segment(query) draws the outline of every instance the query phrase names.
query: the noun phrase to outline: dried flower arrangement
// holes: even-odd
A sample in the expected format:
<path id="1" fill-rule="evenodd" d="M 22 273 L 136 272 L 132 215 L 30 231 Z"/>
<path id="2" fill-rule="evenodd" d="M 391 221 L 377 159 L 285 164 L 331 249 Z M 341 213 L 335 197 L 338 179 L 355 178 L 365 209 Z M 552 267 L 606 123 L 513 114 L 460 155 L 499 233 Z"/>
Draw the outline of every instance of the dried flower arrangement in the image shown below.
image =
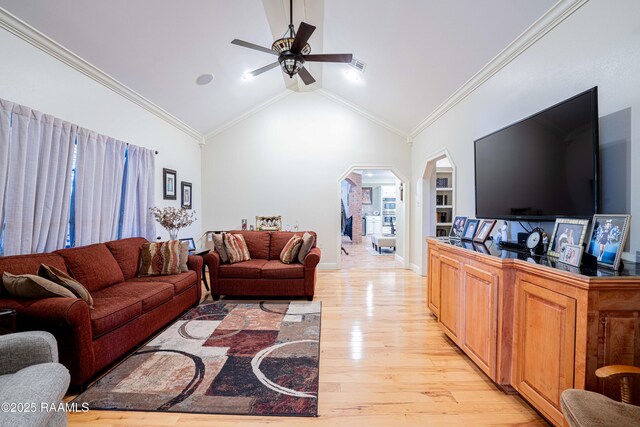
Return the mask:
<path id="1" fill-rule="evenodd" d="M 157 207 L 149 208 L 158 223 L 169 232 L 171 240 L 177 239 L 178 231 L 182 228 L 189 226 L 196 220 L 195 211 L 190 211 L 184 208 L 166 207 L 161 209 Z"/>

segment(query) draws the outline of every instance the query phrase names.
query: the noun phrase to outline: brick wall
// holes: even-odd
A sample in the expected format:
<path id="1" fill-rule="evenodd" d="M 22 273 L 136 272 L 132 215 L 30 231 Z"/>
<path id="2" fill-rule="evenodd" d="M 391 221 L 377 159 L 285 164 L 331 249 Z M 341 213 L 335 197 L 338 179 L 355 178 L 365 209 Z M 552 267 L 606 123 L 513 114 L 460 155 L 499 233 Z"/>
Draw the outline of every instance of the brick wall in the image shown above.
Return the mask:
<path id="1" fill-rule="evenodd" d="M 349 213 L 352 215 L 353 243 L 362 243 L 362 175 L 352 172 L 346 178 L 351 185 L 349 196 Z"/>

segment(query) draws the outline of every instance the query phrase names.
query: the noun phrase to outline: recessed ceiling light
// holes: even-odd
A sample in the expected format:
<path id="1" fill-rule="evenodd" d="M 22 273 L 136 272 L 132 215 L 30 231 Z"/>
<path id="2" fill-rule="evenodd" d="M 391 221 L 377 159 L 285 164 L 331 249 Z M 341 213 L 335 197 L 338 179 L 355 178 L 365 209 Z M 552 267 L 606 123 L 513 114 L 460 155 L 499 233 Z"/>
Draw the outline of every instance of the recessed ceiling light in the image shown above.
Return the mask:
<path id="1" fill-rule="evenodd" d="M 210 83 L 214 80 L 214 75 L 212 74 L 203 74 L 199 76 L 198 76 L 195 82 L 199 85 L 206 85 Z"/>
<path id="2" fill-rule="evenodd" d="M 372 177 L 373 175 L 374 174 L 370 172 L 365 175 L 368 177 Z"/>

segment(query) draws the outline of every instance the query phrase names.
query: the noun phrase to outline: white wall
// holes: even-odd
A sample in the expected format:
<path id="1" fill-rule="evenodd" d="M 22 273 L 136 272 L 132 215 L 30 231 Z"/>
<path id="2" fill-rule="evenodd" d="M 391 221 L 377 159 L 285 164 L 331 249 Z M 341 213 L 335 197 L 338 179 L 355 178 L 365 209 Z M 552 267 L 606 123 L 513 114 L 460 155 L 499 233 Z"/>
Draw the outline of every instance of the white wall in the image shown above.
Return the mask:
<path id="1" fill-rule="evenodd" d="M 0 97 L 44 112 L 89 129 L 130 143 L 159 151 L 156 160 L 156 206 L 180 206 L 180 197 L 175 201 L 162 201 L 162 167 L 176 170 L 178 181 L 193 182 L 193 206 L 199 218 L 201 210 L 201 167 L 199 142 L 161 119 L 31 45 L 4 30 L 0 30 Z M 200 220 L 187 229 L 181 230 L 179 237 L 200 237 Z M 167 232 L 158 225 L 158 235 L 167 238 Z"/>
<path id="2" fill-rule="evenodd" d="M 384 166 L 395 169 L 407 179 L 410 175 L 410 147 L 403 138 L 374 123 L 355 112 L 321 95 L 311 92 L 292 94 L 208 140 L 202 153 L 203 185 L 203 229 L 221 230 L 239 227 L 242 218 L 248 219 L 250 224 L 255 224 L 255 215 L 282 215 L 284 224 L 316 231 L 323 251 L 321 262 L 324 268 L 336 267 L 340 228 L 340 180 L 352 166 Z"/>
<path id="3" fill-rule="evenodd" d="M 598 86 L 601 144 L 601 150 L 619 144 L 627 148 L 630 167 L 626 181 L 631 183 L 628 206 L 633 217 L 630 238 L 630 251 L 624 257 L 634 260 L 640 247 L 640 135 L 637 131 L 640 127 L 640 5 L 637 0 L 591 0 L 550 32 L 416 137 L 412 149 L 412 183 L 416 183 L 422 176 L 427 158 L 446 148 L 457 166 L 456 211 L 458 215 L 474 215 L 474 172 L 473 141 L 476 139 L 594 86 Z M 412 246 L 411 263 L 419 266 L 423 252 L 421 230 L 421 208 L 412 203 Z M 626 128 L 636 131 L 624 133 Z M 622 118 L 622 122 L 611 117 Z M 604 166 L 607 159 L 601 159 Z M 608 183 L 602 182 L 603 189 Z"/>

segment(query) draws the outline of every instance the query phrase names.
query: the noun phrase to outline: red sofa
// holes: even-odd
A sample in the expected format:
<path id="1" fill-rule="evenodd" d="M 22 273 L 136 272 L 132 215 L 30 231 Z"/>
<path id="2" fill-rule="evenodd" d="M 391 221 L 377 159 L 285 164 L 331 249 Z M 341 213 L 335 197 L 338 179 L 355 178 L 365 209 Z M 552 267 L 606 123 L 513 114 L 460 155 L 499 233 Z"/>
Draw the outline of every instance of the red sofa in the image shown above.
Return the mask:
<path id="1" fill-rule="evenodd" d="M 130 238 L 99 244 L 61 250 L 51 253 L 0 257 L 0 276 L 6 271 L 13 274 L 36 274 L 41 263 L 48 264 L 68 273 L 88 289 L 94 301 L 94 309 L 90 310 L 89 306 L 84 300 L 71 298 L 15 299 L 0 294 L 0 308 L 12 308 L 18 312 L 17 328 L 21 331 L 34 330 L 44 330 L 52 333 L 57 339 L 61 363 L 69 369 L 71 376 L 71 385 L 85 386 L 92 377 L 154 334 L 200 301 L 202 257 L 189 256 L 187 272 L 175 275 L 136 278 L 140 260 L 141 246 L 148 241 L 142 238 Z"/>
<path id="2" fill-rule="evenodd" d="M 316 268 L 320 260 L 321 252 L 315 245 L 317 240 L 315 232 L 308 232 L 314 236 L 314 245 L 304 260 L 303 264 L 297 262 L 289 264 L 285 264 L 280 261 L 280 252 L 295 233 L 302 236 L 305 232 L 233 231 L 229 233 L 242 234 L 246 242 L 252 260 L 231 264 L 221 264 L 220 257 L 217 252 L 211 252 L 203 258 L 209 269 L 212 298 L 217 300 L 221 295 L 242 296 L 305 296 L 310 302 L 314 295 L 316 279 Z"/>

